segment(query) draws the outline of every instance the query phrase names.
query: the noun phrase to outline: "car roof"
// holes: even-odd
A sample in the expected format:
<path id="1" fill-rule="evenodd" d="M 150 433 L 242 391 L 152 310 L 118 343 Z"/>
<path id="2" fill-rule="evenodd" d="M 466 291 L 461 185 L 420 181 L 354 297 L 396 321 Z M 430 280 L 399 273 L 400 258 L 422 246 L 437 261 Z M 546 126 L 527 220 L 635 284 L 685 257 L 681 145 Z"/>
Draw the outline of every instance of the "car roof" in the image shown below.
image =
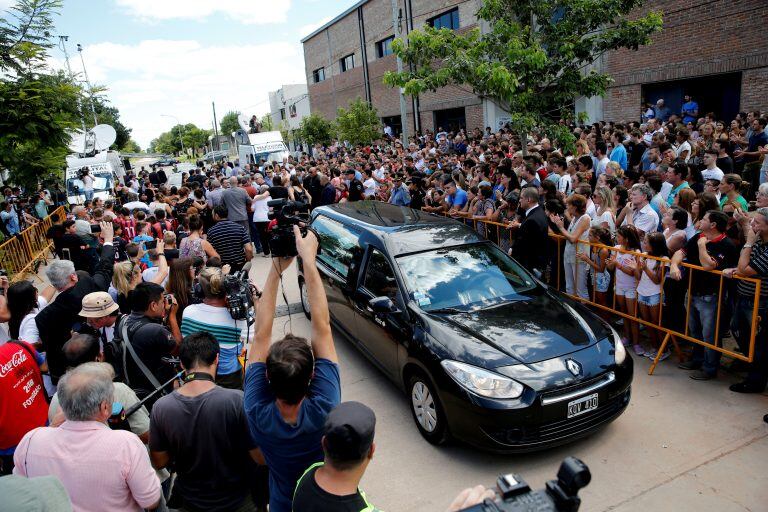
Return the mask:
<path id="1" fill-rule="evenodd" d="M 394 256 L 485 241 L 474 230 L 459 221 L 406 207 L 378 201 L 356 201 L 335 204 L 317 208 L 315 212 L 365 231 L 382 241 L 390 255 Z"/>

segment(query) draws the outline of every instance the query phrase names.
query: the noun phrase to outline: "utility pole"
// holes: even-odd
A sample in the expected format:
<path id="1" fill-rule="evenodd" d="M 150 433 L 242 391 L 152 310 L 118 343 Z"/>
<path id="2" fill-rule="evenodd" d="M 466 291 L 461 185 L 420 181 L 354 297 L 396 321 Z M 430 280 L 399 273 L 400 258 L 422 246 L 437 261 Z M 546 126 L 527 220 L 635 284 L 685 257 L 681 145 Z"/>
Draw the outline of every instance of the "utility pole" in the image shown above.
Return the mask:
<path id="1" fill-rule="evenodd" d="M 74 77 L 71 70 L 68 53 L 66 47 L 66 43 L 68 40 L 68 36 L 59 36 L 60 46 L 65 56 L 66 65 L 68 70 L 69 78 L 74 81 Z M 81 124 L 84 137 L 87 131 L 84 119 L 81 116 Z"/>
<path id="2" fill-rule="evenodd" d="M 408 148 L 408 132 L 406 112 L 406 102 L 404 90 L 401 86 L 399 89 L 400 108 L 402 131 L 402 140 L 404 148 Z M 401 38 L 401 27 L 400 10 L 398 6 L 398 0 L 391 0 L 393 20 L 393 26 L 395 38 Z M 403 62 L 399 55 L 397 57 L 397 72 L 402 74 L 403 68 Z"/>
<path id="3" fill-rule="evenodd" d="M 90 98 L 91 108 L 94 120 L 94 126 L 98 125 L 97 115 L 96 115 L 94 99 L 93 89 L 89 81 L 82 53 L 82 46 L 78 42 L 77 47 L 77 51 L 79 52 L 86 82 L 86 84 L 88 87 Z"/>
<path id="4" fill-rule="evenodd" d="M 218 124 L 216 116 L 215 106 L 215 102 L 212 102 L 213 116 L 213 124 L 215 141 L 215 145 L 217 150 L 220 150 L 220 146 L 218 130 Z"/>

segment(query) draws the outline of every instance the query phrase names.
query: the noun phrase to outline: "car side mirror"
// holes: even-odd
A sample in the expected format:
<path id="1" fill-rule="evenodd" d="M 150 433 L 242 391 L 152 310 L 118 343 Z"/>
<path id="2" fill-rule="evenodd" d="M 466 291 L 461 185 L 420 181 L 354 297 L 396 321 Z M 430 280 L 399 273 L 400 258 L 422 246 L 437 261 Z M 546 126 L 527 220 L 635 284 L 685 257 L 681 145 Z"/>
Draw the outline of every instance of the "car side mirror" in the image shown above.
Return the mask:
<path id="1" fill-rule="evenodd" d="M 392 300 L 386 296 L 381 296 L 369 300 L 369 304 L 374 313 L 386 314 L 391 313 L 398 313 L 399 310 Z"/>

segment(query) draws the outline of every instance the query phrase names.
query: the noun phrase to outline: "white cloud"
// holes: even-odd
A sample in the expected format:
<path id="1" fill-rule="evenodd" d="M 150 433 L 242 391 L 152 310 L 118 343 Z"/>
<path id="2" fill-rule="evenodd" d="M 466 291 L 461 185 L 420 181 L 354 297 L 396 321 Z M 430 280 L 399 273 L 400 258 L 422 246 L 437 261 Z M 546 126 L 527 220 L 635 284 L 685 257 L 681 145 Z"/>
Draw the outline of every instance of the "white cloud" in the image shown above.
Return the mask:
<path id="1" fill-rule="evenodd" d="M 133 15 L 145 21 L 153 21 L 175 19 L 189 19 L 202 20 L 213 15 L 224 15 L 236 21 L 246 24 L 259 24 L 280 23 L 286 21 L 291 0 L 243 0 L 237 1 L 223 0 L 116 0 L 117 4 Z"/>
<path id="2" fill-rule="evenodd" d="M 303 26 L 298 29 L 298 33 L 300 38 L 304 38 L 313 32 L 333 19 L 335 17 L 332 15 L 323 18 L 317 22 L 308 24 Z"/>
<path id="3" fill-rule="evenodd" d="M 239 110 L 248 115 L 269 112 L 268 93 L 286 83 L 300 83 L 305 81 L 302 50 L 299 44 L 283 42 L 248 45 L 202 46 L 199 42 L 188 40 L 143 40 L 134 45 L 128 45 L 105 42 L 84 47 L 83 54 L 91 83 L 108 87 L 107 96 L 120 111 L 122 121 L 133 130 L 133 138 L 145 149 L 151 140 L 174 125 L 175 121 L 159 114 L 175 115 L 181 123 L 193 123 L 202 128 L 210 129 L 212 125 L 211 101 L 215 101 L 219 121 L 228 110 Z M 81 72 L 79 59 L 70 59 L 74 74 Z M 63 67 L 63 59 L 50 59 L 52 66 Z"/>

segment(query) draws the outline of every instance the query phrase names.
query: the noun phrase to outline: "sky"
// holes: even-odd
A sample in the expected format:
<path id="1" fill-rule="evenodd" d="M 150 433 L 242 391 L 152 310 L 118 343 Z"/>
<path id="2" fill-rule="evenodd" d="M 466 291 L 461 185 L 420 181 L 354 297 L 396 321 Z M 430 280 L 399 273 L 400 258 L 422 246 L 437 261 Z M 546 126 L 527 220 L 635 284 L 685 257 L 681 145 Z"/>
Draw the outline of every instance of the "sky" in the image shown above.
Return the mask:
<path id="1" fill-rule="evenodd" d="M 55 35 L 69 35 L 67 44 L 72 70 L 82 81 L 82 66 L 76 45 L 80 43 L 87 73 L 92 84 L 106 87 L 108 100 L 119 109 L 122 123 L 133 130 L 132 136 L 144 150 L 152 140 L 178 122 L 211 129 L 213 119 L 211 102 L 215 102 L 218 121 L 229 110 L 239 110 L 247 116 L 269 112 L 268 92 L 277 90 L 282 84 L 306 82 L 301 39 L 354 4 L 355 0 L 125 0 L 64 0 L 63 8 L 55 20 Z M 50 50 L 50 64 L 55 67 L 64 67 L 64 54 L 60 48 Z M 0 10 L 13 1 L 0 0 Z"/>

